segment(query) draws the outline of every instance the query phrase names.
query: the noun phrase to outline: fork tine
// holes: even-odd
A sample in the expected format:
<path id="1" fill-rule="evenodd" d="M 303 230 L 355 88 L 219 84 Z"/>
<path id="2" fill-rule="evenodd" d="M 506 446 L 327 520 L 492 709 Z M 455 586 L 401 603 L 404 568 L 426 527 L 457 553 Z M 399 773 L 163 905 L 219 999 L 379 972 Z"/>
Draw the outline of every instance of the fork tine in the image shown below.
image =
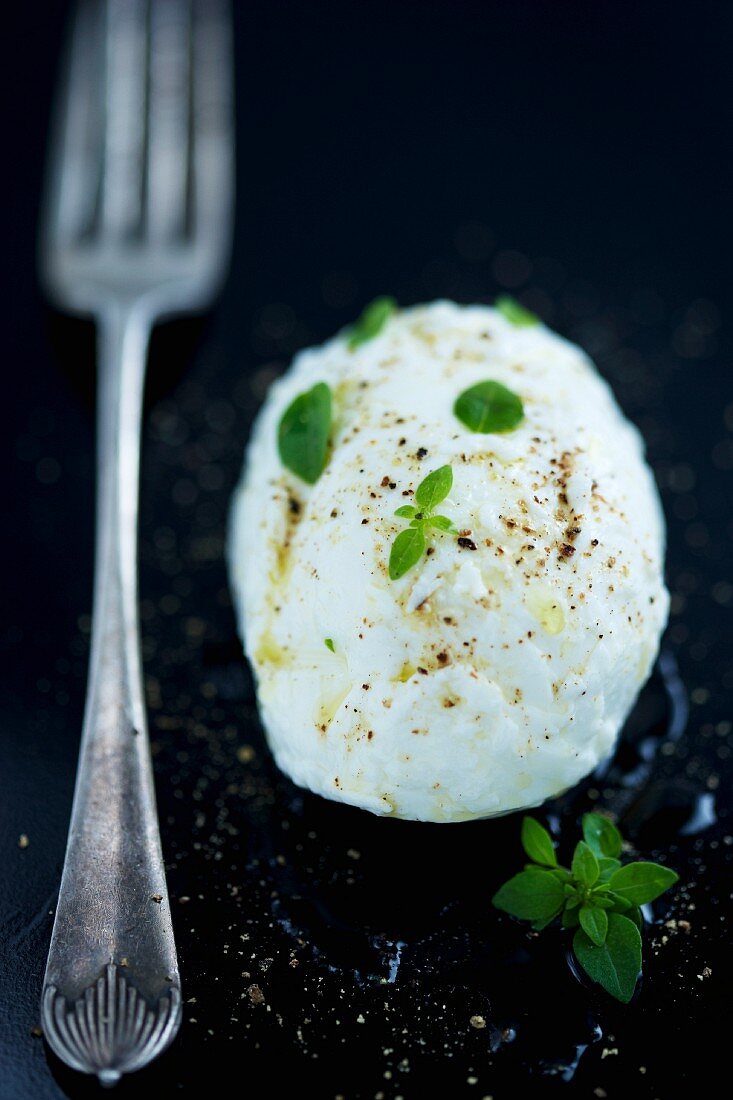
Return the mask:
<path id="1" fill-rule="evenodd" d="M 101 168 L 101 114 L 99 110 L 101 81 L 101 30 L 99 12 L 89 2 L 78 5 L 67 47 L 64 78 L 64 91 L 54 123 L 44 214 L 45 246 L 47 252 L 58 244 L 77 238 L 92 225 Z"/>
<path id="2" fill-rule="evenodd" d="M 141 222 L 144 169 L 145 114 L 147 40 L 145 0 L 106 0 L 106 36 L 105 65 L 106 84 L 105 107 L 106 120 L 100 232 L 117 239 L 124 239 L 140 231 Z"/>
<path id="3" fill-rule="evenodd" d="M 233 90 L 231 24 L 229 6 L 226 0 L 194 0 L 193 75 L 193 232 L 197 239 L 205 239 L 223 267 L 226 249 L 229 243 L 233 194 Z"/>
<path id="4" fill-rule="evenodd" d="M 182 235 L 186 225 L 190 106 L 190 0 L 153 0 L 151 7 L 151 43 L 149 75 L 148 168 L 146 215 L 147 232 L 152 240 L 173 240 Z"/>

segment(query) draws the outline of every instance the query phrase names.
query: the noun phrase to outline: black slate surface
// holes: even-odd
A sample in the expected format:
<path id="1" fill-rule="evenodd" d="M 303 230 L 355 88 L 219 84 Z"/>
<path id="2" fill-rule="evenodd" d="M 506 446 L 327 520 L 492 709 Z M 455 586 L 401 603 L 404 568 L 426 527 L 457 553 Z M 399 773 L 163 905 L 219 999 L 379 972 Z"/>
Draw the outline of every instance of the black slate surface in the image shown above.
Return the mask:
<path id="1" fill-rule="evenodd" d="M 292 1076 L 322 1097 L 465 1096 L 669 1097 L 696 1089 L 725 1052 L 715 1036 L 730 1025 L 733 719 L 732 574 L 733 395 L 731 384 L 730 67 L 731 9 L 723 3 L 679 4 L 405 2 L 236 4 L 240 180 L 233 276 L 214 317 L 165 326 L 153 341 L 143 457 L 140 549 L 143 644 L 160 813 L 187 1004 L 181 1037 L 156 1067 L 118 1087 L 123 1096 L 146 1084 L 160 1095 L 200 1095 L 234 1074 L 243 1091 L 259 1080 L 277 1095 Z M 404 304 L 441 295 L 487 301 L 501 289 L 526 294 L 547 321 L 589 349 L 646 437 L 669 521 L 668 578 L 674 601 L 662 667 L 645 691 L 612 768 L 546 811 L 565 837 L 590 804 L 613 809 L 642 856 L 664 858 L 681 872 L 680 886 L 658 904 L 646 932 L 644 980 L 635 1003 L 624 1009 L 575 979 L 566 962 L 562 935 L 535 937 L 491 911 L 489 896 L 519 860 L 517 818 L 448 828 L 384 821 L 303 794 L 275 772 L 257 728 L 251 684 L 237 642 L 222 556 L 228 504 L 249 422 L 266 385 L 297 348 L 330 335 L 376 293 L 391 292 Z M 34 1100 L 97 1093 L 97 1086 L 50 1061 L 33 1029 L 64 846 L 82 711 L 89 632 L 93 521 L 93 342 L 89 327 L 48 314 L 34 286 L 33 241 L 47 117 L 65 4 L 48 1 L 41 9 L 16 6 L 6 38 L 4 135 L 10 149 L 4 172 L 4 380 L 6 464 L 0 782 L 0 1098 Z"/>

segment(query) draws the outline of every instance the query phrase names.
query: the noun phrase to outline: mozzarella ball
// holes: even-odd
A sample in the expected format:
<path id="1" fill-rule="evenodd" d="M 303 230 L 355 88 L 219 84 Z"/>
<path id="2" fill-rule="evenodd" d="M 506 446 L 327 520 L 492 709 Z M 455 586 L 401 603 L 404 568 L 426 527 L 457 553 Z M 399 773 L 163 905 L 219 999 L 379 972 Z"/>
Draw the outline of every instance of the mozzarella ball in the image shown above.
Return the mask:
<path id="1" fill-rule="evenodd" d="M 255 425 L 232 515 L 229 555 L 237 613 L 255 676 L 263 726 L 278 765 L 297 785 L 382 815 L 438 822 L 474 819 L 532 807 L 576 784 L 613 751 L 617 736 L 654 662 L 669 606 L 663 579 L 664 525 L 658 496 L 637 430 L 626 420 L 587 355 L 540 324 L 517 325 L 494 308 L 440 302 L 396 312 L 373 338 L 353 348 L 347 333 L 297 356 L 288 372 L 273 385 Z M 279 421 L 294 399 L 321 382 L 331 388 L 332 428 L 328 463 L 312 486 L 284 466 L 278 447 Z M 434 510 L 451 521 L 452 529 L 424 526 L 425 549 L 414 564 L 394 580 L 389 573 L 391 546 L 411 521 L 396 510 L 415 506 L 415 492 L 428 474 L 447 465 L 453 474 L 450 493 Z M 523 419 L 509 431 L 473 431 L 453 409 L 459 394 L 485 381 L 499 382 L 522 400 Z"/>

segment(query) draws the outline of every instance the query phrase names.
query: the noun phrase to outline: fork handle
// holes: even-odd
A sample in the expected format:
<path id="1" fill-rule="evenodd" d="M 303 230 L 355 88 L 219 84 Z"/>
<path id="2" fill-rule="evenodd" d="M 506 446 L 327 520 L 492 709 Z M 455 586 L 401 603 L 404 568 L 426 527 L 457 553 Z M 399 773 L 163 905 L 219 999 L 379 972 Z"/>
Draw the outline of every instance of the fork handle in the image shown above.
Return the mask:
<path id="1" fill-rule="evenodd" d="M 149 317 L 138 308 L 118 307 L 100 317 L 98 359 L 98 462 L 97 525 L 91 658 L 79 763 L 65 860 L 42 995 L 43 1030 L 51 1047 L 60 1058 L 77 1070 L 96 1074 L 104 1084 L 114 1083 L 122 1073 L 142 1067 L 173 1039 L 181 1019 L 180 984 L 157 818 L 141 674 L 137 606 L 136 559 L 140 430 L 146 356 L 150 329 Z"/>

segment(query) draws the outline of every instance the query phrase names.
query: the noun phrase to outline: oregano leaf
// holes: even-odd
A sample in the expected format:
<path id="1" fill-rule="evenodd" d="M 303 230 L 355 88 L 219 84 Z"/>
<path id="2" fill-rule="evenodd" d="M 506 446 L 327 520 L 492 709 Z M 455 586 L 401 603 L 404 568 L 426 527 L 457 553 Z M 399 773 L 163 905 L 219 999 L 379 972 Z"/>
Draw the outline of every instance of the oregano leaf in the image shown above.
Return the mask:
<path id="1" fill-rule="evenodd" d="M 389 561 L 389 575 L 392 580 L 399 579 L 421 559 L 426 547 L 425 537 L 422 525 L 415 527 L 411 526 L 398 534 L 392 545 Z"/>
<path id="2" fill-rule="evenodd" d="M 278 429 L 278 450 L 282 462 L 289 470 L 308 484 L 313 484 L 318 480 L 326 466 L 332 419 L 330 388 L 324 383 L 318 383 L 309 390 L 296 397 L 282 415 Z"/>
<path id="3" fill-rule="evenodd" d="M 609 886 L 615 895 L 622 897 L 632 905 L 637 906 L 653 901 L 678 881 L 679 875 L 669 868 L 652 862 L 634 862 L 621 867 L 612 874 L 609 880 Z"/>
<path id="4" fill-rule="evenodd" d="M 432 527 L 444 532 L 457 533 L 457 530 L 452 522 L 448 517 L 440 515 L 432 515 L 425 522 L 430 527 Z"/>
<path id="5" fill-rule="evenodd" d="M 495 307 L 500 314 L 508 321 L 516 327 L 532 327 L 539 323 L 538 317 L 515 299 L 508 295 L 501 295 L 495 302 Z"/>
<path id="6" fill-rule="evenodd" d="M 620 855 L 623 841 L 620 832 L 609 818 L 597 813 L 588 813 L 583 816 L 582 823 L 583 838 L 598 857 L 607 857 L 615 859 Z"/>
<path id="7" fill-rule="evenodd" d="M 415 501 L 419 511 L 430 517 L 437 505 L 443 501 L 449 494 L 453 483 L 453 472 L 450 465 L 444 465 L 428 474 L 415 491 Z"/>
<path id="8" fill-rule="evenodd" d="M 521 833 L 521 842 L 527 856 L 535 862 L 541 865 L 553 868 L 557 866 L 557 858 L 551 836 L 547 830 L 532 817 L 526 816 L 522 820 Z"/>
<path id="9" fill-rule="evenodd" d="M 519 396 L 502 384 L 491 379 L 478 383 L 461 393 L 456 400 L 454 406 L 454 414 L 469 430 L 479 433 L 505 432 L 516 428 L 524 417 L 523 405 Z"/>
<path id="10" fill-rule="evenodd" d="M 571 866 L 572 873 L 576 880 L 587 886 L 593 886 L 598 879 L 600 871 L 597 859 L 593 852 L 586 842 L 579 841 L 576 847 Z"/>
<path id="11" fill-rule="evenodd" d="M 361 315 L 352 327 L 348 339 L 348 347 L 353 350 L 377 336 L 381 331 L 389 318 L 397 310 L 397 303 L 393 297 L 383 296 L 375 299 L 365 307 Z"/>
<path id="12" fill-rule="evenodd" d="M 608 929 L 608 915 L 604 909 L 584 905 L 579 912 L 579 918 L 580 926 L 593 943 L 600 947 L 605 942 Z"/>
<path id="13" fill-rule="evenodd" d="M 535 921 L 555 917 L 560 911 L 564 902 L 563 887 L 550 872 L 539 869 L 535 871 L 523 871 L 516 875 L 502 886 L 493 897 L 494 906 L 520 919 Z"/>
<path id="14" fill-rule="evenodd" d="M 632 998 L 641 968 L 641 939 L 639 930 L 632 921 L 617 913 L 610 913 L 608 917 L 608 928 L 604 943 L 600 946 L 593 942 L 586 932 L 580 927 L 576 933 L 573 942 L 574 953 L 579 963 L 593 981 L 597 982 L 612 996 L 623 1003 L 628 1003 Z"/>

